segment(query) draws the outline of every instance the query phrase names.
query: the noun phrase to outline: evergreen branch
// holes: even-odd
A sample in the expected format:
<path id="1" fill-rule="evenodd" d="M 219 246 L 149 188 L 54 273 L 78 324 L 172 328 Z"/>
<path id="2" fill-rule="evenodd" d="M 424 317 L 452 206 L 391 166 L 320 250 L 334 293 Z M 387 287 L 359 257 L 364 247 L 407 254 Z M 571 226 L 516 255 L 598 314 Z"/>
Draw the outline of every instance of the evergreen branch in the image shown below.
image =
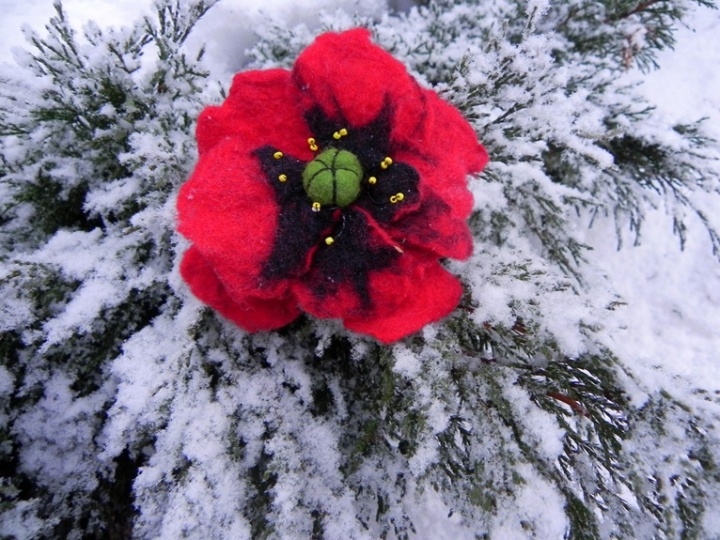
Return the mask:
<path id="1" fill-rule="evenodd" d="M 584 225 L 585 212 L 638 232 L 646 210 L 664 200 L 683 243 L 692 232 L 683 219 L 692 209 L 720 247 L 711 216 L 695 196 L 719 191 L 704 148 L 713 143 L 692 126 L 679 126 L 672 137 L 659 136 L 654 113 L 611 79 L 628 36 L 604 19 L 610 6 L 622 13 L 638 9 L 637 1 L 553 3 L 545 17 L 529 20 L 520 1 L 442 0 L 402 16 L 393 15 L 373 26 L 378 40 L 464 111 L 491 154 L 491 166 L 471 184 L 477 205 L 470 221 L 477 248 L 470 261 L 450 266 L 466 287 L 459 310 L 442 321 L 390 348 L 337 331 L 335 323 L 303 317 L 282 330 L 247 335 L 191 299 L 177 280 L 178 243 L 172 209 L 177 184 L 188 175 L 196 152 L 192 131 L 199 109 L 217 98 L 204 93 L 202 57 L 183 50 L 191 27 L 211 3 L 165 0 L 155 3 L 157 12 L 126 32 L 85 31 L 92 50 L 74 38 L 63 13 L 54 18 L 47 38 L 31 37 L 36 50 L 31 75 L 49 75 L 31 86 L 2 76 L 1 128 L 0 177 L 2 212 L 0 371 L 0 407 L 0 456 L 4 461 L 2 516 L 20 517 L 43 537 L 155 536 L 413 538 L 417 501 L 433 489 L 479 536 L 496 537 L 513 527 L 517 536 L 540 537 L 549 525 L 568 524 L 555 535 L 577 538 L 631 537 L 639 531 L 665 537 L 706 535 L 704 518 L 720 495 L 714 421 L 666 392 L 645 389 L 632 372 L 633 358 L 618 358 L 604 344 L 618 338 L 612 310 L 621 304 L 583 258 L 586 247 L 572 228 Z M 253 67 L 288 65 L 314 36 L 307 28 L 290 29 L 264 25 Z M 675 11 L 645 2 L 644 10 L 626 15 L 659 25 L 648 48 L 670 42 Z M 524 502 L 540 496 L 548 505 L 543 514 Z M 702 395 L 703 407 L 718 406 L 716 396 Z M 631 42 L 634 61 L 649 58 Z"/>
<path id="2" fill-rule="evenodd" d="M 605 19 L 605 22 L 613 22 L 627 18 L 640 13 L 646 11 L 654 5 L 666 0 L 647 0 L 640 3 L 633 8 L 615 15 L 609 17 Z"/>

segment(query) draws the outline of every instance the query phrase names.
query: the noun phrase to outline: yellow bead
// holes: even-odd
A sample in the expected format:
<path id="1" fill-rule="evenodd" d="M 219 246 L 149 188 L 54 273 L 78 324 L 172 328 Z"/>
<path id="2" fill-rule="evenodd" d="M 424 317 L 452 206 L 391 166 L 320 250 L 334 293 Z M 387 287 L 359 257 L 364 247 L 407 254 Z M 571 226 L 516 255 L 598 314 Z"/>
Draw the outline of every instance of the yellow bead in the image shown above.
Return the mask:
<path id="1" fill-rule="evenodd" d="M 314 138 L 308 138 L 308 140 L 307 140 L 310 150 L 313 151 L 313 152 L 318 150 L 318 147 Z"/>
<path id="2" fill-rule="evenodd" d="M 368 183 L 372 185 L 375 185 L 377 182 L 377 178 L 375 177 L 369 177 L 368 179 Z"/>
<path id="3" fill-rule="evenodd" d="M 330 246 L 331 245 L 334 243 L 334 239 L 331 237 L 326 237 L 325 240 L 326 245 Z"/>
<path id="4" fill-rule="evenodd" d="M 283 174 L 281 174 L 280 176 L 279 174 L 278 180 L 283 183 L 287 181 L 287 175 Z"/>
<path id="5" fill-rule="evenodd" d="M 341 136 L 346 136 L 348 133 L 347 129 L 343 128 L 339 131 L 339 132 Z"/>
<path id="6" fill-rule="evenodd" d="M 404 194 L 402 193 L 398 193 L 396 196 L 397 201 L 401 201 L 404 200 Z"/>
<path id="7" fill-rule="evenodd" d="M 380 165 L 382 169 L 387 169 L 391 164 L 392 166 L 393 161 L 390 157 L 386 157 L 381 163 Z"/>
<path id="8" fill-rule="evenodd" d="M 339 140 L 341 137 L 341 135 L 339 131 L 333 134 L 333 138 L 337 140 Z"/>
<path id="9" fill-rule="evenodd" d="M 275 159 L 281 159 L 283 156 L 284 155 L 283 152 L 279 151 L 278 151 L 273 154 L 273 155 Z"/>
<path id="10" fill-rule="evenodd" d="M 312 210 L 315 212 L 319 212 L 321 208 L 321 204 L 318 202 L 313 202 L 312 206 Z"/>

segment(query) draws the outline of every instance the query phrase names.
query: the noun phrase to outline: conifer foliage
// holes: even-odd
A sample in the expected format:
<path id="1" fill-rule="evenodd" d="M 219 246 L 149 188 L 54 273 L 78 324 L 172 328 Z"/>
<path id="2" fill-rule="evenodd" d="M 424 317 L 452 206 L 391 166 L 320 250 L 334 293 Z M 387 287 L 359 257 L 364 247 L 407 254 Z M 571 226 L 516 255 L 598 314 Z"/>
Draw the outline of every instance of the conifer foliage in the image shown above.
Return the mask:
<path id="1" fill-rule="evenodd" d="M 551 3 L 540 0 L 430 0 L 405 13 L 389 13 L 376 20 L 358 20 L 339 12 L 323 19 L 323 31 L 362 25 L 419 79 L 464 112 L 492 159 L 482 176 L 469 181 L 476 205 L 470 222 L 476 246 L 470 261 L 445 263 L 465 286 L 461 306 L 446 319 L 391 347 L 350 333 L 338 323 L 303 317 L 280 331 L 246 334 L 194 299 L 178 275 L 178 264 L 188 244 L 175 231 L 175 199 L 196 158 L 194 123 L 201 108 L 222 98 L 208 80 L 202 51 L 188 51 L 187 36 L 215 1 L 155 0 L 155 13 L 130 28 L 103 30 L 92 23 L 77 37 L 59 3 L 44 35 L 28 33 L 31 49 L 15 70 L 0 72 L 0 313 L 0 529 L 6 538 L 413 538 L 422 509 L 434 493 L 477 538 L 701 538 L 709 536 L 720 498 L 718 396 L 674 393 L 642 379 L 612 347 L 623 335 L 623 302 L 588 261 L 583 231 L 589 220 L 613 220 L 618 234 L 607 242 L 639 241 L 647 209 L 665 205 L 681 242 L 690 234 L 709 234 L 708 248 L 720 254 L 720 236 L 700 201 L 720 192 L 715 142 L 704 136 L 702 124 L 668 126 L 619 75 L 626 70 L 653 67 L 657 50 L 672 45 L 672 29 L 698 1 L 575 0 Z M 320 31 L 272 23 L 259 29 L 249 68 L 288 67 Z M 688 214 L 697 215 L 705 231 L 687 228 Z"/>

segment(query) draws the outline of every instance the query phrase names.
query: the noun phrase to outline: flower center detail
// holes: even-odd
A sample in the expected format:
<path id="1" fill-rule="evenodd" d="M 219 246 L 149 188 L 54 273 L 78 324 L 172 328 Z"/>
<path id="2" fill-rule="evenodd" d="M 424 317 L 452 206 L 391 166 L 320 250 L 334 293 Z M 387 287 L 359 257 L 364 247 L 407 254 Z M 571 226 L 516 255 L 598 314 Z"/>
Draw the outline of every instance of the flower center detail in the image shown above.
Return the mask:
<path id="1" fill-rule="evenodd" d="M 312 161 L 308 163 L 302 174 L 304 190 L 313 203 L 313 210 L 318 211 L 320 207 L 326 205 L 343 207 L 347 206 L 356 200 L 360 192 L 363 173 L 362 167 L 357 157 L 351 152 L 334 148 L 329 148 L 321 153 Z"/>

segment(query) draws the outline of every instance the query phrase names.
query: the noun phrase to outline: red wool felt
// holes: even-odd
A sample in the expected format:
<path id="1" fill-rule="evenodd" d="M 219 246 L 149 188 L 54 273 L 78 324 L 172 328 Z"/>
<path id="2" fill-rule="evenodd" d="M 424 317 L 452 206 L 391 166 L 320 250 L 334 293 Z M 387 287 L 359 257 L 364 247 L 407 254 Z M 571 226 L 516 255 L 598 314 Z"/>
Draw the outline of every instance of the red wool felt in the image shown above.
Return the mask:
<path id="1" fill-rule="evenodd" d="M 214 272 L 212 266 L 193 245 L 185 254 L 180 267 L 181 274 L 188 284 L 193 292 L 200 300 L 214 308 L 229 320 L 251 332 L 281 328 L 296 319 L 300 314 L 297 304 L 291 296 L 287 295 L 283 297 L 272 299 L 266 299 L 254 298 L 248 295 L 235 299 L 230 296 L 223 285 Z"/>
<path id="2" fill-rule="evenodd" d="M 394 311 L 386 311 L 371 320 L 361 318 L 355 319 L 345 319 L 344 323 L 347 328 L 357 332 L 371 335 L 387 345 L 419 330 L 427 324 L 442 319 L 453 311 L 457 305 L 462 295 L 462 287 L 456 278 L 444 269 L 436 261 L 420 268 L 421 272 L 415 271 L 416 279 L 413 284 L 413 293 L 406 296 L 402 305 Z"/>
<path id="3" fill-rule="evenodd" d="M 446 257 L 461 260 L 467 259 L 472 253 L 473 246 L 471 233 L 465 221 L 454 216 L 452 210 L 442 199 L 435 197 L 427 197 L 420 208 L 415 212 L 388 227 L 388 232 L 398 245 L 431 251 L 437 257 Z"/>
<path id="4" fill-rule="evenodd" d="M 180 220 L 178 230 L 191 241 L 209 263 L 232 297 L 242 298 L 246 295 L 270 298 L 283 293 L 288 284 L 279 283 L 272 287 L 263 286 L 261 276 L 263 263 L 269 256 L 274 245 L 276 224 L 278 220 L 278 208 L 271 188 L 264 182 L 254 181 L 263 175 L 256 159 L 243 152 L 237 138 L 227 138 L 210 150 L 200 160 L 192 176 L 181 188 L 177 203 Z"/>
<path id="5" fill-rule="evenodd" d="M 307 111 L 318 105 L 328 117 L 335 119 L 344 118 L 353 126 L 363 126 L 373 121 L 382 110 L 387 98 L 397 107 L 404 108 L 403 100 L 413 108 L 416 114 L 423 109 L 420 89 L 402 64 L 370 42 L 370 32 L 364 29 L 355 29 L 340 34 L 328 33 L 319 36 L 313 44 L 300 54 L 293 69 L 296 84 L 303 94 L 302 105 Z"/>
<path id="6" fill-rule="evenodd" d="M 374 316 L 382 310 L 395 310 L 400 304 L 397 298 L 403 299 L 412 292 L 411 273 L 415 268 L 411 254 L 400 254 L 392 241 L 369 216 L 360 210 L 357 214 L 348 214 L 341 234 L 336 236 L 337 240 L 332 246 L 322 246 L 315 258 L 315 263 L 304 279 L 294 285 L 293 290 L 297 297 L 302 310 L 320 318 L 335 318 L 360 317 L 367 314 L 368 304 L 373 306 Z M 385 270 L 391 283 L 385 287 L 378 287 L 377 277 Z M 359 283 L 357 272 L 368 282 Z M 342 235 L 350 236 L 346 241 Z"/>
<path id="7" fill-rule="evenodd" d="M 471 128 L 458 111 L 415 82 L 403 65 L 371 42 L 368 30 L 323 34 L 299 56 L 292 70 L 252 71 L 236 75 L 227 100 L 220 106 L 206 108 L 198 119 L 197 134 L 200 159 L 194 172 L 178 196 L 179 231 L 192 242 L 180 270 L 195 295 L 239 326 L 251 332 L 283 327 L 304 311 L 316 317 L 340 319 L 351 329 L 389 344 L 452 312 L 463 292 L 459 282 L 438 263 L 440 257 L 467 258 L 472 251 L 472 239 L 466 220 L 472 210 L 472 197 L 467 188 L 467 175 L 481 171 L 489 159 Z M 362 170 L 359 193 L 355 187 L 341 208 L 332 206 L 335 195 L 324 196 L 323 205 L 311 199 L 303 185 L 303 173 L 308 164 L 329 147 L 351 153 Z M 326 189 L 340 189 L 333 171 L 325 177 Z"/>
<path id="8" fill-rule="evenodd" d="M 283 150 L 308 160 L 313 158 L 305 140 L 312 135 L 305 124 L 302 111 L 296 106 L 301 97 L 291 82 L 291 73 L 281 69 L 264 71 L 251 71 L 235 75 L 227 100 L 219 107 L 207 107 L 199 117 L 196 132 L 200 156 L 224 139 L 233 138 L 246 154 L 265 145 L 282 146 Z"/>

